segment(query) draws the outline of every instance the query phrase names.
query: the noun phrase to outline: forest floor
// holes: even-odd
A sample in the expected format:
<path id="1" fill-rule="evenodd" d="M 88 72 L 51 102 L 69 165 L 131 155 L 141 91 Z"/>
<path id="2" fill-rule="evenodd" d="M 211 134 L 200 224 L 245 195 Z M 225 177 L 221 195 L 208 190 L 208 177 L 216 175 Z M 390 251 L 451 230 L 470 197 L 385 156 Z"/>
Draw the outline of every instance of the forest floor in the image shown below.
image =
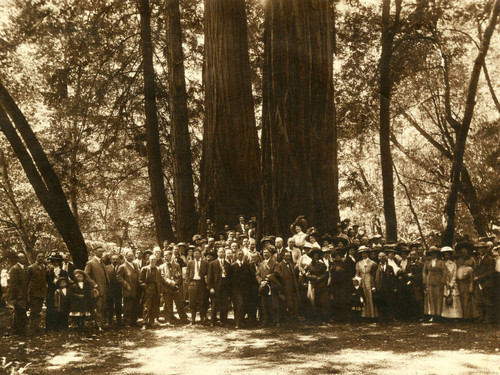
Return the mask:
<path id="1" fill-rule="evenodd" d="M 66 334 L 44 334 L 39 337 L 20 338 L 12 336 L 0 337 L 0 359 L 5 356 L 10 361 L 16 361 L 23 366 L 30 363 L 24 374 L 201 374 L 233 374 L 239 372 L 243 374 L 361 374 L 500 374 L 500 327 L 466 323 L 403 323 L 381 324 L 372 323 L 313 325 L 299 323 L 278 328 L 260 328 L 237 331 L 231 328 L 195 326 L 180 326 L 160 327 L 150 330 L 126 328 L 109 329 L 99 334 L 77 334 L 71 330 Z"/>

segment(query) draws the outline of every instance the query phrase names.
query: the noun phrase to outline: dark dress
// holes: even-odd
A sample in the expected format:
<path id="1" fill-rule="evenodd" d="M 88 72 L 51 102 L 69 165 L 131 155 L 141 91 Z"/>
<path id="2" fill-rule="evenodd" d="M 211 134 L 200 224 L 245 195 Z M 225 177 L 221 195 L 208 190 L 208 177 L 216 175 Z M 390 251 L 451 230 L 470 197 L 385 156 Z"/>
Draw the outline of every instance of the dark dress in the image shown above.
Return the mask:
<path id="1" fill-rule="evenodd" d="M 70 316 L 90 316 L 92 308 L 92 299 L 91 292 L 93 288 L 87 281 L 83 281 L 83 288 L 77 283 L 73 284 L 69 287 L 70 293 Z"/>
<path id="2" fill-rule="evenodd" d="M 311 264 L 306 267 L 306 274 L 309 281 L 308 299 L 310 300 L 313 310 L 313 318 L 317 320 L 324 321 L 328 320 L 328 292 L 327 288 L 328 274 L 326 266 L 323 262 L 313 260 Z"/>
<path id="3" fill-rule="evenodd" d="M 342 261 L 334 261 L 331 268 L 331 279 L 333 303 L 332 307 L 334 319 L 341 321 L 345 321 L 349 319 L 350 311 L 349 299 L 350 295 L 349 293 L 352 280 Z"/>

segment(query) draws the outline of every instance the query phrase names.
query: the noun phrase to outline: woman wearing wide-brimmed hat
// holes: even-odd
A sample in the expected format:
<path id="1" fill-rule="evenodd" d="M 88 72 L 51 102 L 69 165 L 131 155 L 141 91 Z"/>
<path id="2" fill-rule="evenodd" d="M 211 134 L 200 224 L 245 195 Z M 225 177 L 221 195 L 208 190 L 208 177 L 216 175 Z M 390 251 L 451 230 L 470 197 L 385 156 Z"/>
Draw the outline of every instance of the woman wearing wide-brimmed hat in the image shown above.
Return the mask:
<path id="1" fill-rule="evenodd" d="M 375 272 L 377 267 L 377 263 L 376 263 L 369 258 L 369 252 L 372 250 L 368 247 L 363 245 L 358 248 L 358 253 L 361 254 L 362 259 L 356 265 L 356 276 L 361 279 L 361 287 L 363 288 L 365 299 L 363 309 L 361 315 L 364 319 L 365 318 L 373 319 L 377 317 L 377 313 L 375 304 L 373 302 L 372 289 L 375 284 Z"/>
<path id="2" fill-rule="evenodd" d="M 300 216 L 291 224 L 290 229 L 292 233 L 295 246 L 298 248 L 302 249 L 306 241 L 307 234 L 305 232 L 307 228 L 307 222 L 305 218 L 305 216 Z"/>
<path id="3" fill-rule="evenodd" d="M 439 258 L 440 250 L 434 246 L 429 249 L 427 253 L 431 259 L 426 260 L 423 270 L 423 282 L 425 289 L 424 312 L 425 314 L 430 316 L 431 323 L 435 319 L 441 316 L 442 310 L 442 303 L 444 296 L 444 288 L 446 281 L 446 277 L 448 270 L 444 262 Z"/>
<path id="4" fill-rule="evenodd" d="M 462 318 L 462 309 L 459 295 L 459 291 L 456 280 L 457 270 L 457 266 L 455 262 L 452 258 L 454 252 L 452 248 L 448 246 L 444 246 L 441 250 L 442 257 L 447 269 L 444 297 L 441 316 L 445 318 L 456 319 Z"/>
<path id="5" fill-rule="evenodd" d="M 315 321 L 328 321 L 328 293 L 327 288 L 328 274 L 326 266 L 323 262 L 320 261 L 323 253 L 321 249 L 314 248 L 307 254 L 311 259 L 311 263 L 306 268 L 306 276 L 308 283 L 307 297 L 312 307 L 312 316 Z"/>
<path id="6" fill-rule="evenodd" d="M 457 256 L 457 273 L 456 278 L 462 310 L 462 318 L 465 320 L 471 320 L 479 316 L 473 294 L 474 282 L 473 284 L 474 270 L 476 263 L 472 255 L 474 248 L 474 243 L 467 241 L 462 241 L 456 244 L 455 249 Z"/>

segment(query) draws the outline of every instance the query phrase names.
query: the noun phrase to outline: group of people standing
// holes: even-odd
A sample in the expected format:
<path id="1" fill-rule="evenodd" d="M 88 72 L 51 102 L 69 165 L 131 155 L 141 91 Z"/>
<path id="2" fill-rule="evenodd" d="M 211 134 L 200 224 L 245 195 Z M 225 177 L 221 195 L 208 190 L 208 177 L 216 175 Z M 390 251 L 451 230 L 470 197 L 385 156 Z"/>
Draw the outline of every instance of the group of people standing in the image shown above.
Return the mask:
<path id="1" fill-rule="evenodd" d="M 213 224 L 207 227 L 207 236 L 195 235 L 191 243 L 163 244 L 151 250 L 139 251 L 127 250 L 122 253 L 106 253 L 102 247 L 94 248 L 92 257 L 82 270 L 76 269 L 67 256 L 54 252 L 45 260 L 45 253 L 38 253 L 33 264 L 29 266 L 24 253 L 13 256 L 9 274 L 8 299 L 14 309 L 14 333 L 26 334 L 29 310 L 29 331 L 35 335 L 41 330 L 41 311 L 45 304 L 45 327 L 46 331 L 67 329 L 70 321 L 81 330 L 88 320 L 98 329 L 115 324 L 135 326 L 140 322 L 145 330 L 164 319 L 168 325 L 177 322 L 196 324 L 198 315 L 200 323 L 212 326 L 229 324 L 227 313 L 233 309 L 235 329 L 260 324 L 264 326 L 280 326 L 283 322 L 303 320 L 315 322 L 354 322 L 363 320 L 396 321 L 456 319 L 473 320 L 489 323 L 499 323 L 500 259 L 498 245 L 491 237 L 479 242 L 460 241 L 454 247 L 426 248 L 419 243 L 386 243 L 380 234 L 368 238 L 357 226 L 342 221 L 333 235 L 320 233 L 313 227 L 308 227 L 305 218 L 300 217 L 290 226 L 293 234 L 286 242 L 280 237 L 264 236 L 258 245 L 253 235 L 255 224 L 250 227 L 240 215 L 238 226 L 215 234 Z"/>

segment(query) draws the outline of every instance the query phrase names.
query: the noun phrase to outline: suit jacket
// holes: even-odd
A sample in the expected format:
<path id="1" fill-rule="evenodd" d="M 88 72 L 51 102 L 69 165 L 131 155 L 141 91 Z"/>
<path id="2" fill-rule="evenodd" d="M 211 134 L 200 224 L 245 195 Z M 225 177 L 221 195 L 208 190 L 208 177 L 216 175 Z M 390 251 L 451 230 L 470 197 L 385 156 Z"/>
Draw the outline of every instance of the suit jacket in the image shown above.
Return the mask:
<path id="1" fill-rule="evenodd" d="M 495 263 L 496 263 L 494 259 L 489 255 L 487 255 L 482 258 L 478 258 L 478 263 L 474 272 L 475 276 L 478 277 L 478 282 L 482 288 L 493 288 L 494 286 Z"/>
<path id="2" fill-rule="evenodd" d="M 143 296 L 144 300 L 146 296 L 150 297 L 155 294 L 158 294 L 158 299 L 163 287 L 164 283 L 165 283 L 162 277 L 161 272 L 156 266 L 153 271 L 150 265 L 142 268 L 140 272 L 139 279 L 139 283 L 144 291 Z"/>
<path id="3" fill-rule="evenodd" d="M 250 290 L 251 286 L 251 282 L 252 276 L 251 268 L 249 264 L 245 262 L 242 262 L 241 267 L 237 262 L 230 264 L 230 275 L 231 285 L 233 293 L 239 293 L 248 294 Z"/>
<path id="4" fill-rule="evenodd" d="M 182 274 L 180 265 L 177 263 L 172 261 L 170 264 L 166 262 L 162 264 L 159 268 L 162 277 L 166 284 L 170 286 L 174 286 L 173 284 L 180 286 L 182 282 Z"/>
<path id="5" fill-rule="evenodd" d="M 131 263 L 125 262 L 119 266 L 117 271 L 116 278 L 122 289 L 122 296 L 125 298 L 132 298 L 139 297 L 140 293 L 139 279 L 140 271 L 136 263 Z"/>
<path id="6" fill-rule="evenodd" d="M 282 287 L 279 281 L 279 277 L 277 273 L 278 269 L 278 264 L 272 257 L 267 261 L 267 265 L 265 260 L 260 263 L 256 274 L 256 278 L 259 284 L 263 281 L 267 281 L 270 286 L 272 290 L 278 290 Z"/>
<path id="7" fill-rule="evenodd" d="M 295 297 L 299 298 L 299 284 L 298 280 L 299 272 L 297 268 L 291 262 L 290 264 L 291 270 L 285 261 L 283 259 L 278 265 L 277 270 L 277 274 L 281 282 L 285 294 L 285 298 L 288 302 L 291 298 Z"/>
<path id="8" fill-rule="evenodd" d="M 238 223 L 240 224 L 236 225 L 234 229 L 237 233 L 246 234 L 245 229 L 245 224 Z"/>
<path id="9" fill-rule="evenodd" d="M 119 297 L 118 298 L 122 296 L 122 287 L 120 283 L 117 278 L 117 276 L 119 265 L 115 269 L 113 265 L 111 264 L 106 266 L 105 267 L 110 285 L 108 297 L 113 297 Z"/>
<path id="10" fill-rule="evenodd" d="M 9 281 L 8 296 L 9 300 L 13 303 L 21 306 L 27 309 L 28 303 L 28 274 L 26 268 L 23 268 L 18 262 L 13 266 L 12 266 L 9 272 Z"/>
<path id="11" fill-rule="evenodd" d="M 44 264 L 40 265 L 37 262 L 28 267 L 27 271 L 28 277 L 28 296 L 30 297 L 45 298 L 47 291 L 47 270 Z"/>
<path id="12" fill-rule="evenodd" d="M 384 293 L 392 293 L 396 286 L 396 277 L 393 268 L 386 263 L 386 269 L 384 273 L 383 269 L 383 265 L 379 264 L 377 267 L 375 279 L 375 286 L 377 294 Z"/>
<path id="13" fill-rule="evenodd" d="M 109 290 L 110 286 L 108 275 L 106 271 L 105 266 L 97 257 L 93 257 L 92 259 L 87 262 L 84 270 L 87 275 L 97 284 L 100 297 L 104 298 L 107 294 Z"/>
<path id="14" fill-rule="evenodd" d="M 210 262 L 208 270 L 207 285 L 208 289 L 214 289 L 216 296 L 223 292 L 222 288 L 223 288 L 222 282 L 223 282 L 221 265 L 219 259 L 215 259 L 214 261 Z M 224 259 L 224 265 L 226 277 L 226 286 L 228 287 L 230 284 L 230 264 Z M 230 290 L 226 290 L 227 293 Z"/>
<path id="15" fill-rule="evenodd" d="M 205 285 L 207 281 L 209 264 L 206 260 L 200 259 L 200 267 L 198 272 L 202 282 Z M 194 259 L 189 261 L 187 265 L 187 269 L 186 273 L 188 282 L 192 282 L 195 272 L 195 261 Z"/>
<path id="16" fill-rule="evenodd" d="M 288 252 L 289 252 L 286 248 L 282 248 L 280 249 L 276 249 L 276 254 L 274 254 L 276 260 L 279 264 L 282 260 L 283 261 L 285 253 Z M 292 263 L 293 261 L 293 255 L 292 257 Z"/>

